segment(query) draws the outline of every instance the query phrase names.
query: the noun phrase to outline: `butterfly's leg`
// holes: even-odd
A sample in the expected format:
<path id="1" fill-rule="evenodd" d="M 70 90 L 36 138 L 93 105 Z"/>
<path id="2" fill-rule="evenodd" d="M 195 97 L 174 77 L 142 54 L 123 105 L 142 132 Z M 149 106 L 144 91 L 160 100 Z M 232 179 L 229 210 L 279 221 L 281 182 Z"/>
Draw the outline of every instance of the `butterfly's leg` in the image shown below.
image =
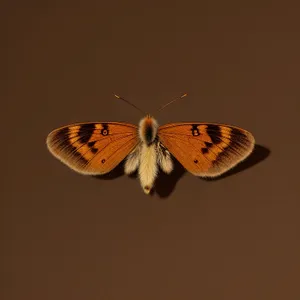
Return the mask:
<path id="1" fill-rule="evenodd" d="M 140 147 L 139 145 L 127 156 L 124 168 L 125 175 L 126 174 L 128 175 L 134 173 L 137 169 L 140 163 Z"/>
<path id="2" fill-rule="evenodd" d="M 173 169 L 173 162 L 169 151 L 159 142 L 158 141 L 157 147 L 158 159 L 158 163 L 160 167 L 165 173 L 170 174 Z"/>

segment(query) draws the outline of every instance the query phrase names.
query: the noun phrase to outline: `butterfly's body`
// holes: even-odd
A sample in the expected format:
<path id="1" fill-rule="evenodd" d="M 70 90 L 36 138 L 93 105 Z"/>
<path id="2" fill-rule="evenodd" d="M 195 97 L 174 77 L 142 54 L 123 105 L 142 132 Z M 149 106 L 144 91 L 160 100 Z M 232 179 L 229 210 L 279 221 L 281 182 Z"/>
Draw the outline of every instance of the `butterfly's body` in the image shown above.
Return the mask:
<path id="1" fill-rule="evenodd" d="M 148 114 L 146 117 L 141 120 L 139 126 L 138 130 L 139 136 L 139 143 L 130 155 L 127 157 L 125 165 L 125 173 L 130 174 L 138 169 L 138 172 L 142 188 L 147 195 L 151 190 L 153 186 L 158 173 L 158 167 L 160 167 L 164 172 L 169 173 L 173 170 L 173 165 L 172 160 L 170 154 L 161 144 L 157 135 L 158 128 L 158 124 L 156 120 Z"/>
<path id="2" fill-rule="evenodd" d="M 74 170 L 82 174 L 91 175 L 99 175 L 108 173 L 125 159 L 124 172 L 128 174 L 138 171 L 140 182 L 145 193 L 149 194 L 154 185 L 159 169 L 166 173 L 170 173 L 173 169 L 172 155 L 191 173 L 196 176 L 207 177 L 215 177 L 224 173 L 249 156 L 254 148 L 255 140 L 251 133 L 241 128 L 223 124 L 190 122 L 166 124 L 160 127 L 152 116 L 148 115 L 140 121 L 139 126 L 122 122 L 92 123 L 81 123 L 65 126 L 52 131 L 47 138 L 47 147 L 53 155 Z"/>

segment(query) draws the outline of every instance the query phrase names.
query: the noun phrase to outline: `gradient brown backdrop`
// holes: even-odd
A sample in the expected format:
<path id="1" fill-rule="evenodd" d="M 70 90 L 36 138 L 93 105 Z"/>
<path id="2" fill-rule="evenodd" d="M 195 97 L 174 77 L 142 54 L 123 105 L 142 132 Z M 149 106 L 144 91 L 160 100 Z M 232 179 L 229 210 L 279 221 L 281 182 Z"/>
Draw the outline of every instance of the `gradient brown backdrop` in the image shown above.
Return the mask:
<path id="1" fill-rule="evenodd" d="M 1 1 L 1 59 L 2 149 L 1 226 L 2 233 L 1 252 L 2 260 L 1 299 L 140 299 L 190 299 L 265 299 L 300 299 L 300 246 L 299 239 L 300 213 L 299 172 L 299 55 L 299 7 L 290 1 L 30 1 Z M 49 154 L 45 144 L 46 135 L 56 127 L 78 121 L 125 121 L 137 123 L 142 115 L 112 95 L 116 92 L 149 112 L 187 91 L 189 96 L 156 116 L 161 124 L 176 121 L 199 121 L 222 122 L 240 126 L 253 132 L 259 145 L 249 160 L 219 180 L 205 181 L 186 173 L 178 164 L 172 176 L 161 176 L 157 184 L 157 192 L 151 197 L 144 195 L 137 179 L 124 177 L 119 169 L 103 179 L 81 176 L 68 169 Z"/>

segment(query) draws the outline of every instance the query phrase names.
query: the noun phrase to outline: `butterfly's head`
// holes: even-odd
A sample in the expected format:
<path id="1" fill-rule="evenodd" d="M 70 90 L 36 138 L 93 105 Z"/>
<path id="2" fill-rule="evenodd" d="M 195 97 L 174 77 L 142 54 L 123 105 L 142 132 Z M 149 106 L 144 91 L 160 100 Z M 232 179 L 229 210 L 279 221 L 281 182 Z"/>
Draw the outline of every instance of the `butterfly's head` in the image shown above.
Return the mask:
<path id="1" fill-rule="evenodd" d="M 157 121 L 150 115 L 148 114 L 140 121 L 139 126 L 139 135 L 141 140 L 148 145 L 149 145 L 154 142 L 155 139 L 157 135 L 158 125 Z"/>

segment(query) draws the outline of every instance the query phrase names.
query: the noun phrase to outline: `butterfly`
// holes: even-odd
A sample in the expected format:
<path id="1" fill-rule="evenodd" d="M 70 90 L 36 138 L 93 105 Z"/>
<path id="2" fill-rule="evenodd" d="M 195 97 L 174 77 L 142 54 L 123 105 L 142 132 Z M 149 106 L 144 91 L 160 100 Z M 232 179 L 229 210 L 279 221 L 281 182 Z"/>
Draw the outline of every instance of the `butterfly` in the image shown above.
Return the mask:
<path id="1" fill-rule="evenodd" d="M 125 160 L 124 172 L 129 175 L 137 171 L 142 189 L 148 195 L 153 188 L 160 168 L 165 173 L 170 174 L 174 168 L 172 156 L 176 158 L 187 171 L 196 176 L 205 177 L 216 177 L 226 172 L 248 157 L 254 149 L 255 140 L 252 134 L 244 129 L 234 126 L 224 124 L 191 122 L 172 123 L 160 126 L 153 116 L 147 115 L 141 119 L 138 126 L 123 122 L 89 122 L 72 124 L 55 129 L 47 136 L 46 143 L 49 151 L 59 160 L 73 170 L 84 175 L 100 175 L 108 173 Z M 115 94 L 118 99 L 123 100 L 138 109 L 135 105 Z M 161 109 L 172 103 L 175 99 L 162 107 Z M 179 98 L 186 97 L 186 93 Z"/>

